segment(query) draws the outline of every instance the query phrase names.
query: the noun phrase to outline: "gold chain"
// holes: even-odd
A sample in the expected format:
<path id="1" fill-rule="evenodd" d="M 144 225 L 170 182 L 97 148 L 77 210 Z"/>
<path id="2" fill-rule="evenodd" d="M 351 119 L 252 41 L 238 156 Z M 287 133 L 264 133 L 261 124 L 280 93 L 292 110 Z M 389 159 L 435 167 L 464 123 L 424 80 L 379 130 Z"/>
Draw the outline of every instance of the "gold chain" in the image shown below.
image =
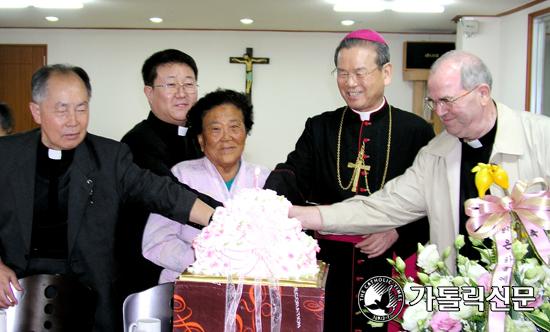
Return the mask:
<path id="1" fill-rule="evenodd" d="M 343 112 L 340 125 L 338 137 L 337 150 L 337 170 L 338 182 L 340 186 L 344 191 L 349 189 L 353 182 L 355 172 L 359 171 L 357 168 L 355 169 L 349 184 L 345 187 L 343 185 L 341 180 L 340 169 L 340 154 L 341 136 L 343 125 L 344 118 L 346 111 L 348 107 L 346 106 Z M 382 189 L 385 183 L 386 178 L 389 164 L 389 161 L 391 142 L 392 122 L 391 105 L 388 104 L 389 108 L 389 127 L 387 148 L 387 152 L 386 159 L 385 168 L 381 185 L 380 189 Z M 366 189 L 370 196 L 372 194 L 368 184 L 367 173 L 365 173 L 365 177 Z M 362 146 L 357 159 L 362 158 L 362 153 L 364 153 L 365 144 L 366 143 L 362 142 Z"/>

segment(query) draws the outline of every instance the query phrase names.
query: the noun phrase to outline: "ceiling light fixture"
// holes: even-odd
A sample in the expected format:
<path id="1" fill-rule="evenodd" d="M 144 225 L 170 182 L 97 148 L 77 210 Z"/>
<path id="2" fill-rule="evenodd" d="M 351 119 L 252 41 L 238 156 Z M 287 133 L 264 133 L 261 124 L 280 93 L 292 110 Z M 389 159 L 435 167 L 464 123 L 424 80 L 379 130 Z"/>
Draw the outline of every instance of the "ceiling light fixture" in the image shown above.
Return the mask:
<path id="1" fill-rule="evenodd" d="M 51 16 L 47 16 L 46 18 L 45 16 L 45 19 L 51 22 L 57 22 L 59 20 L 58 17 Z"/>
<path id="2" fill-rule="evenodd" d="M 76 9 L 83 8 L 83 1 L 67 0 L 6 0 L 0 0 L 0 8 L 23 8 L 31 6 L 38 8 L 55 8 L 72 9 Z"/>
<path id="3" fill-rule="evenodd" d="M 253 23 L 253 20 L 252 19 L 244 18 L 239 21 L 244 24 L 249 24 Z"/>
<path id="4" fill-rule="evenodd" d="M 352 20 L 345 20 L 341 21 L 341 24 L 345 26 L 349 26 L 354 24 L 355 22 Z"/>
<path id="5" fill-rule="evenodd" d="M 83 4 L 81 1 L 65 0 L 32 0 L 34 1 L 29 1 L 29 5 L 31 5 L 37 8 L 57 8 L 78 9 L 83 8 Z"/>
<path id="6" fill-rule="evenodd" d="M 0 8 L 23 8 L 28 7 L 28 1 L 24 0 L 25 1 L 19 0 L 0 0 Z"/>
<path id="7" fill-rule="evenodd" d="M 430 13 L 439 13 L 443 12 L 445 8 L 441 5 L 440 6 L 441 1 L 438 2 L 434 1 L 415 1 L 413 5 L 408 1 L 396 0 L 398 1 L 384 1 L 378 0 L 368 1 L 364 1 L 342 0 L 344 1 L 335 2 L 333 9 L 340 12 L 379 12 L 385 10 L 390 10 L 398 12 L 407 12 Z"/>
<path id="8" fill-rule="evenodd" d="M 158 17 L 154 17 L 150 18 L 150 21 L 154 23 L 159 23 L 163 22 L 163 19 Z"/>
<path id="9" fill-rule="evenodd" d="M 379 12 L 388 8 L 385 3 L 378 1 L 367 4 L 356 2 L 348 2 L 339 4 L 335 4 L 333 8 L 334 11 L 343 12 Z"/>
<path id="10" fill-rule="evenodd" d="M 430 13 L 440 13 L 444 12 L 445 8 L 443 6 L 437 5 L 424 5 L 408 4 L 402 3 L 397 6 L 393 6 L 391 10 L 398 12 L 407 12 Z"/>

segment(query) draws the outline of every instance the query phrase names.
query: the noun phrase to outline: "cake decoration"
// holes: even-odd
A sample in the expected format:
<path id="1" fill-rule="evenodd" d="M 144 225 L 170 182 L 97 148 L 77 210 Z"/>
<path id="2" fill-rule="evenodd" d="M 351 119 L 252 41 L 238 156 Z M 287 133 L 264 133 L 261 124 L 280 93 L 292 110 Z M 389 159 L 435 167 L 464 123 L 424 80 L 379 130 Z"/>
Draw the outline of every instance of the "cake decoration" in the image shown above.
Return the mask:
<path id="1" fill-rule="evenodd" d="M 306 279 L 315 277 L 319 271 L 316 254 L 320 250 L 317 241 L 303 232 L 301 223 L 296 218 L 288 219 L 288 213 L 292 205 L 285 197 L 276 195 L 276 191 L 255 189 L 244 189 L 233 198 L 216 209 L 212 221 L 194 241 L 193 246 L 195 250 L 196 261 L 186 270 L 191 274 L 200 275 L 223 276 L 231 275 L 241 277 L 287 279 Z"/>

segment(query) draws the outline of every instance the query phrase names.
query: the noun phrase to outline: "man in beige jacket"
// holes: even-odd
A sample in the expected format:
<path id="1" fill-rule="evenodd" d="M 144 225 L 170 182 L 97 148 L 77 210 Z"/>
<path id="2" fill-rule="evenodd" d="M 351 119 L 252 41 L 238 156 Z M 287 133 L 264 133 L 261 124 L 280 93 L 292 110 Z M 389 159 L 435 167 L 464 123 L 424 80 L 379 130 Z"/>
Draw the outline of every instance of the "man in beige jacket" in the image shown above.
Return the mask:
<path id="1" fill-rule="evenodd" d="M 540 176 L 550 181 L 550 118 L 527 112 L 518 112 L 492 100 L 491 95 L 492 77 L 486 65 L 474 55 L 459 51 L 451 51 L 436 61 L 432 67 L 428 81 L 429 96 L 425 102 L 442 121 L 446 129 L 419 152 L 412 166 L 402 175 L 387 183 L 383 189 L 368 197 L 357 196 L 330 206 L 306 207 L 293 207 L 289 215 L 301 220 L 304 228 L 323 231 L 327 233 L 352 235 L 382 232 L 404 225 L 427 215 L 430 221 L 430 241 L 438 246 L 441 253 L 447 246 L 453 248 L 453 243 L 459 233 L 464 233 L 465 214 L 462 207 L 465 199 L 477 196 L 470 166 L 479 162 L 500 164 L 508 173 L 510 188 L 519 180 L 528 181 Z M 454 268 L 456 263 L 456 253 L 453 249 L 447 261 L 448 266 Z M 492 195 L 503 197 L 504 191 L 494 184 L 490 189 Z"/>

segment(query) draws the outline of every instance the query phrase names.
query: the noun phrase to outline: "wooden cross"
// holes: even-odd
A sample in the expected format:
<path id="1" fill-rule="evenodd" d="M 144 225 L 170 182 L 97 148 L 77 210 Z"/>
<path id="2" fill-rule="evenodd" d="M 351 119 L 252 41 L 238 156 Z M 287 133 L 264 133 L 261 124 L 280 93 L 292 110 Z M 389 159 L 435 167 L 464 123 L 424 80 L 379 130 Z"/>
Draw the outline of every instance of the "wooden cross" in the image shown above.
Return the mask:
<path id="1" fill-rule="evenodd" d="M 369 165 L 365 165 L 363 157 L 364 153 L 364 143 L 357 157 L 356 162 L 355 164 L 350 162 L 348 164 L 348 168 L 354 168 L 353 174 L 352 176 L 353 180 L 353 184 L 350 188 L 351 191 L 356 192 L 357 190 L 359 180 L 361 171 L 367 171 L 371 170 Z"/>
<path id="2" fill-rule="evenodd" d="M 246 80 L 245 91 L 251 100 L 252 86 L 252 66 L 254 63 L 263 64 L 269 64 L 269 58 L 253 58 L 253 48 L 246 48 L 246 53 L 241 57 L 230 57 L 230 63 L 240 63 L 246 65 Z"/>

